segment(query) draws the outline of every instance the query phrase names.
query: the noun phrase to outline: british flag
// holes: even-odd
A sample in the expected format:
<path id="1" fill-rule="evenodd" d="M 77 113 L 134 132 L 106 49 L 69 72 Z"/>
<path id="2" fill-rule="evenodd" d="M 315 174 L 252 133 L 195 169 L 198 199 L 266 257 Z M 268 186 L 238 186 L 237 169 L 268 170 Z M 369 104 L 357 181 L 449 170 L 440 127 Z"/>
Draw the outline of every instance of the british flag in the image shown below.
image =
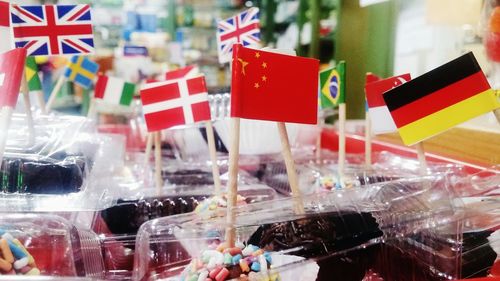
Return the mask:
<path id="1" fill-rule="evenodd" d="M 238 43 L 242 44 L 244 46 L 254 46 L 258 47 L 260 43 L 260 33 L 259 8 L 251 8 L 239 14 L 224 20 L 220 20 L 218 23 L 217 33 L 218 53 L 219 62 L 222 64 L 231 61 L 232 57 L 233 44 Z"/>
<path id="2" fill-rule="evenodd" d="M 86 54 L 93 53 L 94 47 L 90 5 L 47 5 L 29 6 L 13 5 L 11 8 L 11 26 L 15 44 L 16 47 L 25 47 L 28 51 L 28 55 L 32 56 L 37 55 L 63 55 Z"/>

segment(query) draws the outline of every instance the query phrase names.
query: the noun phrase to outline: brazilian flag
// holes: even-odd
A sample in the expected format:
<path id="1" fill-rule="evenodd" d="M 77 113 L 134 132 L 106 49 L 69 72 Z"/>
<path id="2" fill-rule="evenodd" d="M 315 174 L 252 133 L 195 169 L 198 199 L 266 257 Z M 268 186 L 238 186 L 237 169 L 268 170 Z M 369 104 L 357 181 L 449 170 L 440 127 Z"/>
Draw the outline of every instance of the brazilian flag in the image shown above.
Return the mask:
<path id="1" fill-rule="evenodd" d="M 34 57 L 30 56 L 26 58 L 26 65 L 25 72 L 26 78 L 28 85 L 29 91 L 40 91 L 42 90 L 42 86 L 38 73 L 38 67 L 37 65 Z"/>
<path id="2" fill-rule="evenodd" d="M 346 65 L 344 61 L 340 61 L 335 68 L 328 69 L 320 72 L 320 108 L 322 109 L 335 107 L 342 103 L 345 103 L 345 71 Z"/>

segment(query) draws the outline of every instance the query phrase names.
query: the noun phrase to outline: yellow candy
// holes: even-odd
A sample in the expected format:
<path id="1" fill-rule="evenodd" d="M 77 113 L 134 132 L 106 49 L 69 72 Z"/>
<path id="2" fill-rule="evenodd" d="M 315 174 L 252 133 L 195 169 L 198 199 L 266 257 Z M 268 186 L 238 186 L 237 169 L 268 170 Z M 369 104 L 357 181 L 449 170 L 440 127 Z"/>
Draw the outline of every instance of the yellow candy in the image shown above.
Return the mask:
<path id="1" fill-rule="evenodd" d="M 239 262 L 240 267 L 243 273 L 244 272 L 249 272 L 250 270 L 250 269 L 247 263 L 244 259 L 241 259 Z"/>
<path id="2" fill-rule="evenodd" d="M 25 274 L 26 275 L 40 275 L 40 270 L 38 268 L 34 268 L 32 269 Z"/>
<path id="3" fill-rule="evenodd" d="M 252 256 L 258 256 L 264 254 L 264 250 L 260 249 L 252 253 Z"/>

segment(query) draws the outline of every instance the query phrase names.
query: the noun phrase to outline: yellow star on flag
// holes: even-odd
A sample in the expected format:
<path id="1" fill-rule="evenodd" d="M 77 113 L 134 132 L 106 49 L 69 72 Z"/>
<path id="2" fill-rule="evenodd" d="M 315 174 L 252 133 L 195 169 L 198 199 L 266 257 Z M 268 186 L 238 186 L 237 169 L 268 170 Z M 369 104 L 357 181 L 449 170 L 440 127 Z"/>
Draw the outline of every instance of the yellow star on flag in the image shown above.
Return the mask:
<path id="1" fill-rule="evenodd" d="M 241 63 L 242 67 L 242 74 L 245 75 L 246 75 L 245 68 L 249 63 L 240 58 L 238 58 L 238 61 Z"/>

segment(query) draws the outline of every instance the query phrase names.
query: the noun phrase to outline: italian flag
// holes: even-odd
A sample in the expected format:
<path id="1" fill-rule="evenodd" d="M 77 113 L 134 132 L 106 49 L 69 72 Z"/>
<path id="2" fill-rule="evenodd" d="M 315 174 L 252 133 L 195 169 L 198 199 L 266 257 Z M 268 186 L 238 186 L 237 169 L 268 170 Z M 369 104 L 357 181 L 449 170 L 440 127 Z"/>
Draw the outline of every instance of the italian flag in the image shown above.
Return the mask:
<path id="1" fill-rule="evenodd" d="M 103 75 L 99 75 L 98 80 L 96 84 L 95 91 L 95 99 L 102 99 L 105 103 L 126 106 L 130 106 L 135 92 L 135 85 L 131 83 L 126 82 L 119 78 L 114 77 L 110 77 Z"/>

